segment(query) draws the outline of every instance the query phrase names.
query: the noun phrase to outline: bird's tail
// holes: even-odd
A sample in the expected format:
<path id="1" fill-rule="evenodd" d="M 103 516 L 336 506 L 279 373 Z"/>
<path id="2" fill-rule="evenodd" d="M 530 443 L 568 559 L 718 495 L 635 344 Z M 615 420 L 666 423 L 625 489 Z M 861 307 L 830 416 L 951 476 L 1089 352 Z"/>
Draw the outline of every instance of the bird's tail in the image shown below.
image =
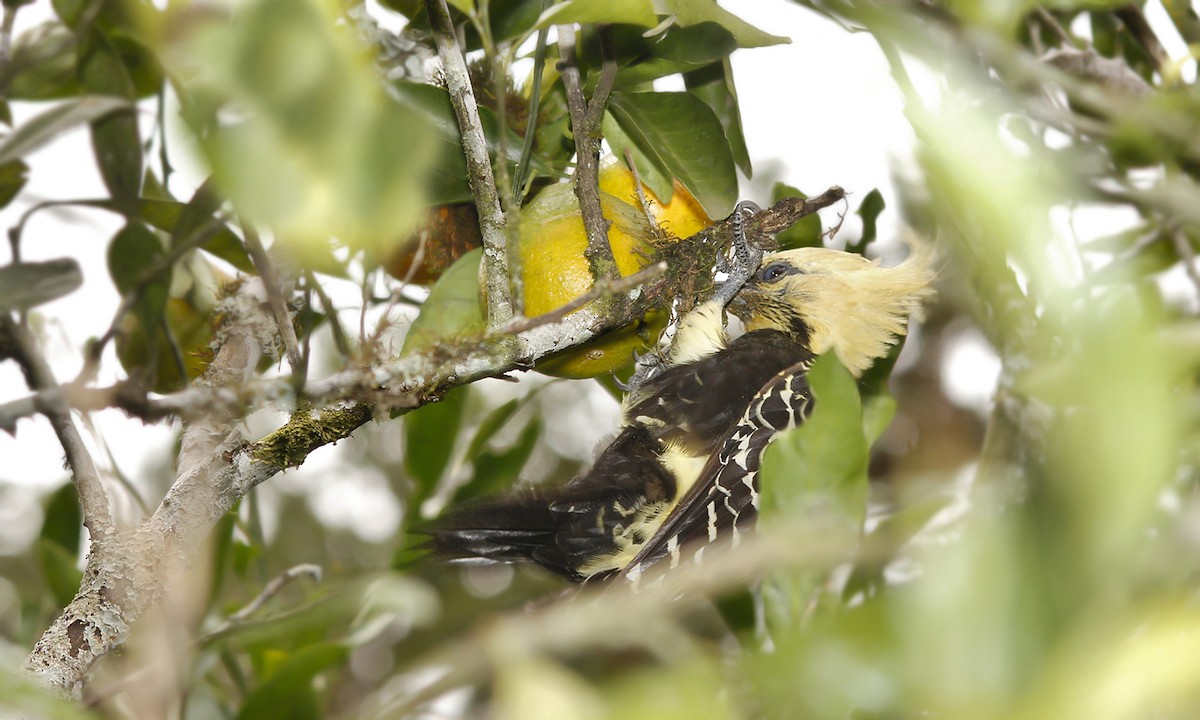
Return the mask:
<path id="1" fill-rule="evenodd" d="M 428 538 L 423 545 L 444 562 L 475 564 L 536 562 L 572 579 L 576 575 L 566 564 L 556 546 L 556 534 L 559 522 L 551 511 L 552 498 L 547 493 L 530 490 L 498 498 L 486 498 L 451 507 L 439 517 L 413 531 Z"/>

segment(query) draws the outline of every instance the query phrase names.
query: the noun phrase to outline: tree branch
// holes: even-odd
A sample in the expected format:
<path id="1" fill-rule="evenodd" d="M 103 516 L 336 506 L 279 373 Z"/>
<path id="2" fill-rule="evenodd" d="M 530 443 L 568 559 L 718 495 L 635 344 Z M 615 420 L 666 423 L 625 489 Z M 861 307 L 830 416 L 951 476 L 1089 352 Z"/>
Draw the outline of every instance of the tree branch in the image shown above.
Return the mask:
<path id="1" fill-rule="evenodd" d="M 585 252 L 594 280 L 613 280 L 619 276 L 608 239 L 609 222 L 603 215 L 599 194 L 599 138 L 598 127 L 589 122 L 589 107 L 584 97 L 575 52 L 576 39 L 573 24 L 557 25 L 560 59 L 559 68 L 566 92 L 568 109 L 576 148 L 577 161 L 574 180 L 574 186 L 588 239 L 588 246 Z M 608 91 L 598 85 L 597 90 L 603 93 L 602 101 L 606 102 Z M 602 115 L 602 106 L 598 104 L 598 115 Z M 608 78 L 607 85 L 611 89 L 612 78 Z M 615 61 L 612 66 L 612 74 L 615 74 Z"/>
<path id="2" fill-rule="evenodd" d="M 445 0 L 426 0 L 426 6 L 445 76 L 449 96 L 457 118 L 468 169 L 468 179 L 478 212 L 484 252 L 483 261 L 488 307 L 487 318 L 489 327 L 495 328 L 507 324 L 513 317 L 505 234 L 505 220 L 500 206 L 486 140 L 478 114 L 478 109 L 463 56 L 459 49 Z"/>
<path id="3" fill-rule="evenodd" d="M 286 356 L 294 375 L 302 381 L 305 371 L 305 365 L 299 348 L 299 344 L 285 298 L 284 284 L 262 244 L 260 237 L 251 224 L 243 219 L 241 225 L 249 255 L 262 280 L 269 305 L 285 349 Z"/>
<path id="4" fill-rule="evenodd" d="M 48 418 L 63 448 L 82 507 L 84 524 L 96 545 L 101 545 L 114 533 L 114 527 L 108 497 L 92 459 L 71 417 L 68 405 L 60 401 L 35 403 L 35 408 Z M 0 315 L 0 351 L 16 360 L 21 367 L 30 389 L 52 391 L 59 386 L 37 343 L 28 330 L 6 314 Z"/>
<path id="5" fill-rule="evenodd" d="M 662 300 L 690 292 L 692 278 L 681 277 L 668 262 L 668 271 L 661 274 L 653 265 L 638 274 L 602 285 L 552 313 L 508 325 L 474 338 L 467 338 L 363 367 L 349 368 L 306 384 L 303 400 L 320 408 L 345 401 L 361 401 L 399 409 L 418 407 L 451 387 L 529 367 L 537 358 L 586 342 L 599 333 L 629 324 Z M 129 383 L 94 389 L 70 384 L 0 405 L 0 429 L 11 429 L 18 419 L 36 414 L 42 402 L 64 402 L 81 411 L 116 407 L 139 419 L 152 421 L 174 416 L 184 417 L 213 411 L 234 414 L 291 400 L 292 381 L 285 377 L 216 386 L 198 381 L 193 387 L 159 397 L 147 398 L 144 389 Z M 744 222 L 746 235 L 765 248 L 770 246 L 770 237 L 805 217 L 844 199 L 844 190 L 837 186 L 809 199 L 785 198 Z M 664 247 L 663 254 L 694 258 L 694 264 L 712 263 L 728 242 L 730 222 L 727 218 L 692 237 Z M 518 352 L 516 357 L 496 353 L 498 343 L 509 334 L 517 336 Z M 629 301 L 598 308 L 592 303 L 605 297 L 621 297 Z"/>
<path id="6" fill-rule="evenodd" d="M 154 514 L 135 531 L 110 533 L 103 543 L 93 544 L 79 592 L 36 643 L 26 663 L 27 670 L 50 686 L 78 699 L 95 662 L 126 641 L 132 624 L 153 604 L 163 597 L 181 570 L 195 558 L 212 526 L 250 489 L 279 470 L 249 457 L 239 434 L 231 428 L 235 413 L 211 411 L 184 415 L 185 427 L 177 467 L 177 478 Z M 229 304 L 230 324 L 219 330 L 220 350 L 196 385 L 212 388 L 240 384 L 252 373 L 262 352 L 263 329 L 273 329 L 273 323 L 259 311 L 253 281 L 242 286 L 247 301 L 239 305 Z"/>

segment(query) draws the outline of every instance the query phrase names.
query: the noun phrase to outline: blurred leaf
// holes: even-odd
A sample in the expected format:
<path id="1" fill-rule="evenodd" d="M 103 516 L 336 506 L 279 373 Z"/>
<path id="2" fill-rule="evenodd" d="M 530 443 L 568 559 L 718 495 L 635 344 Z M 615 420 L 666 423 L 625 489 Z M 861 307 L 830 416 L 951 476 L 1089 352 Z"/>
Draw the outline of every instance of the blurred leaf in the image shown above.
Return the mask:
<path id="1" fill-rule="evenodd" d="M 83 277 L 78 263 L 70 257 L 41 262 L 29 262 L 0 266 L 0 311 L 25 310 L 69 294 L 82 285 Z"/>
<path id="2" fill-rule="evenodd" d="M 61 99 L 78 95 L 82 92 L 76 74 L 76 59 L 77 41 L 74 33 L 60 23 L 50 22 L 26 31 L 19 36 L 14 44 L 8 67 L 1 77 L 8 80 L 6 97 L 13 100 L 42 100 Z"/>
<path id="3" fill-rule="evenodd" d="M 609 108 L 622 129 L 661 173 L 677 178 L 695 197 L 710 217 L 724 217 L 730 213 L 737 199 L 737 180 L 731 154 L 721 124 L 707 104 L 690 93 L 633 93 L 614 91 L 610 99 Z M 666 198 L 654 189 L 662 202 L 668 202 L 669 194 Z"/>
<path id="4" fill-rule="evenodd" d="M 458 437 L 467 403 L 469 386 L 449 390 L 440 401 L 422 406 L 404 416 L 405 446 L 404 462 L 406 470 L 416 483 L 412 503 L 415 507 L 431 494 L 436 487 L 453 453 Z"/>
<path id="5" fill-rule="evenodd" d="M 83 573 L 77 566 L 78 559 L 76 553 L 69 551 L 55 542 L 42 538 L 37 542 L 37 557 L 57 608 L 65 607 L 80 589 Z"/>
<path id="6" fill-rule="evenodd" d="M 885 208 L 885 202 L 878 189 L 872 189 L 863 199 L 859 206 L 858 213 L 862 219 L 862 235 L 857 242 L 847 245 L 847 251 L 862 254 L 868 245 L 875 240 L 877 233 L 877 219 L 879 215 Z"/>
<path id="7" fill-rule="evenodd" d="M 474 472 L 470 480 L 457 489 L 452 500 L 452 504 L 458 503 L 509 489 L 515 483 L 529 458 L 541 434 L 541 422 L 537 419 L 533 419 L 523 429 L 517 441 L 510 447 L 500 451 L 484 450 L 473 459 Z"/>
<path id="8" fill-rule="evenodd" d="M 67 130 L 120 110 L 130 108 L 130 102 L 120 98 L 92 96 L 87 96 L 61 103 L 35 116 L 17 128 L 0 142 L 0 165 L 26 156 L 53 140 Z"/>
<path id="9" fill-rule="evenodd" d="M 173 200 L 141 198 L 133 205 L 112 201 L 80 201 L 77 205 L 99 208 L 123 215 L 128 218 L 142 220 L 148 225 L 173 235 L 172 245 L 188 239 L 192 232 L 216 220 L 216 209 L 221 205 L 205 182 L 187 204 Z M 238 269 L 250 273 L 257 273 L 247 254 L 240 238 L 222 222 L 209 239 L 201 244 L 200 248 L 229 263 Z M 213 207 L 213 214 L 200 217 L 203 210 L 209 207 Z M 180 223 L 186 214 L 192 216 L 188 222 Z"/>
<path id="10" fill-rule="evenodd" d="M 57 607 L 64 607 L 70 602 L 79 589 L 83 573 L 77 566 L 82 528 L 82 513 L 74 483 L 67 483 L 52 494 L 47 504 L 42 528 L 37 544 L 37 559 Z"/>
<path id="11" fill-rule="evenodd" d="M 21 160 L 13 160 L 0 165 L 0 209 L 7 207 L 25 185 L 27 181 L 28 165 Z"/>
<path id="12" fill-rule="evenodd" d="M 132 203 L 140 195 L 143 155 L 136 108 L 130 107 L 91 121 L 91 133 L 93 148 L 102 177 L 114 200 Z M 137 93 L 126 67 L 108 39 L 96 30 L 87 35 L 81 47 L 78 73 L 83 88 L 92 93 L 135 100 Z"/>
<path id="13" fill-rule="evenodd" d="M 606 717 L 604 700 L 600 690 L 581 675 L 559 662 L 530 653 L 519 654 L 514 652 L 507 661 L 496 666 L 493 706 L 493 717 L 497 720 L 561 720 L 567 718 L 582 720 L 597 720 Z"/>
<path id="14" fill-rule="evenodd" d="M 472 460 L 482 452 L 490 440 L 511 418 L 521 405 L 517 399 L 512 399 L 493 409 L 479 425 L 464 454 L 467 460 Z"/>
<path id="15" fill-rule="evenodd" d="M 78 29 L 79 22 L 84 11 L 88 6 L 88 0 L 51 0 L 51 4 L 56 14 L 59 18 L 64 23 L 73 30 Z"/>
<path id="16" fill-rule="evenodd" d="M 313 680 L 321 672 L 345 661 L 349 652 L 348 648 L 340 644 L 320 643 L 302 649 L 290 655 L 270 677 L 250 693 L 237 716 L 241 720 L 320 720 L 323 715 L 318 697 L 313 687 Z"/>
<path id="17" fill-rule="evenodd" d="M 541 15 L 535 27 L 540 28 L 558 24 L 576 23 L 585 24 L 607 23 L 612 24 L 624 23 L 650 28 L 659 22 L 651 0 L 568 0 L 552 7 Z"/>
<path id="18" fill-rule="evenodd" d="M 818 215 L 814 213 L 803 218 L 786 230 L 777 235 L 780 250 L 785 250 L 806 247 L 822 247 L 822 228 L 821 221 Z M 789 197 L 807 198 L 808 196 L 798 189 L 778 181 L 772 188 L 771 202 L 773 204 L 784 198 Z"/>
<path id="19" fill-rule="evenodd" d="M 171 210 L 179 209 L 172 223 L 169 217 L 162 217 L 162 224 L 151 222 L 157 227 L 171 233 L 173 248 L 185 242 L 195 233 L 202 232 L 215 223 L 220 227 L 201 247 L 205 250 L 230 263 L 242 271 L 257 274 L 257 270 L 248 255 L 242 240 L 218 219 L 217 214 L 223 204 L 223 199 L 218 195 L 209 177 L 195 192 L 186 206 L 172 205 Z M 144 217 L 148 210 L 144 201 L 142 213 Z"/>
<path id="20" fill-rule="evenodd" d="M 393 241 L 410 231 L 424 202 L 425 173 L 436 154 L 429 126 L 419 114 L 387 96 L 354 33 L 340 31 L 334 5 L 316 0 L 256 0 L 238 5 L 231 24 L 211 18 L 194 24 L 180 55 L 202 71 L 197 86 L 189 121 L 203 128 L 224 107 L 237 106 L 244 121 L 225 124 L 206 135 L 203 147 L 221 191 L 250 221 L 268 226 L 304 260 L 310 246 L 322 254 L 330 236 L 355 249 L 365 249 L 373 257 L 385 256 Z"/>
<path id="21" fill-rule="evenodd" d="M 762 519 L 765 528 L 791 525 L 812 528 L 817 535 L 827 528 L 831 537 L 860 533 L 866 515 L 868 450 L 856 380 L 838 362 L 833 354 L 819 357 L 808 376 L 815 403 L 810 418 L 798 428 L 781 434 L 765 453 L 760 474 Z M 765 613 L 771 627 L 781 631 L 794 628 L 810 613 L 815 599 L 826 585 L 827 573 L 822 571 L 798 570 L 772 573 L 762 584 Z M 853 546 L 842 549 L 849 559 Z"/>
<path id="22" fill-rule="evenodd" d="M 232 553 L 232 567 L 237 577 L 246 578 L 253 563 L 263 554 L 263 550 L 260 546 L 235 539 L 232 543 L 231 547 Z"/>
<path id="23" fill-rule="evenodd" d="M 144 368 L 151 367 L 156 357 L 159 333 L 168 297 L 172 271 L 169 266 L 152 277 L 147 274 L 167 256 L 162 243 L 150 230 L 135 221 L 124 226 L 111 241 L 108 252 L 109 272 L 119 293 L 123 296 L 136 291 L 138 295 L 132 309 L 146 340 L 147 357 L 137 359 L 133 366 Z M 131 370 L 132 366 L 125 364 L 126 369 Z"/>
<path id="24" fill-rule="evenodd" d="M 1173 243 L 1166 237 L 1161 235 L 1138 246 L 1131 252 L 1123 254 L 1110 263 L 1090 273 L 1087 278 L 1088 284 L 1093 287 L 1102 287 L 1108 285 L 1122 285 L 1128 283 L 1132 278 L 1153 275 L 1167 270 L 1175 266 L 1180 259 Z"/>
<path id="25" fill-rule="evenodd" d="M 45 510 L 45 516 L 40 536 L 44 540 L 55 543 L 75 557 L 79 549 L 82 530 L 82 513 L 76 489 L 73 483 L 66 483 L 51 495 Z"/>
<path id="26" fill-rule="evenodd" d="M 728 30 L 714 23 L 702 23 L 691 27 L 672 29 L 654 46 L 649 56 L 620 68 L 614 86 L 619 88 L 637 85 L 664 76 L 691 71 L 720 62 L 736 49 L 736 42 Z"/>
<path id="27" fill-rule="evenodd" d="M 628 719 L 653 720 L 731 720 L 744 716 L 736 707 L 738 697 L 736 693 L 713 693 L 714 688 L 722 687 L 727 681 L 723 677 L 723 669 L 713 656 L 697 653 L 679 662 L 642 668 L 637 671 L 624 673 L 619 679 L 605 687 L 610 709 L 606 717 Z"/>
<path id="28" fill-rule="evenodd" d="M 204 608 L 212 608 L 219 597 L 224 586 L 231 565 L 233 537 L 237 522 L 237 516 L 240 500 L 218 520 L 211 534 L 212 549 L 210 557 L 211 561 L 211 570 L 208 588 L 208 601 Z"/>
<path id="29" fill-rule="evenodd" d="M 430 172 L 431 180 L 428 195 L 428 204 L 437 205 L 473 201 L 467 181 L 467 173 L 458 126 L 446 89 L 428 84 L 408 82 L 396 82 L 393 86 L 400 102 L 430 124 L 439 142 L 433 143 L 435 161 Z M 494 111 L 480 106 L 479 115 L 491 156 L 495 159 L 500 153 L 499 126 Z M 507 158 L 513 167 L 519 161 L 522 139 L 509 127 L 506 134 Z M 541 175 L 549 175 L 554 171 L 535 155 L 531 160 L 531 168 Z"/>
<path id="30" fill-rule="evenodd" d="M 1084 251 L 1116 254 L 1130 250 L 1141 240 L 1150 236 L 1155 230 L 1153 224 L 1143 222 L 1129 229 L 1112 234 L 1101 236 L 1083 243 L 1081 247 Z"/>
<path id="31" fill-rule="evenodd" d="M 767 46 L 791 42 L 788 38 L 769 34 L 749 24 L 719 6 L 716 0 L 666 0 L 667 14 L 672 15 L 675 23 L 681 26 L 687 26 L 707 22 L 714 22 L 727 29 L 737 41 L 738 47 L 750 48 Z"/>
<path id="32" fill-rule="evenodd" d="M 753 170 L 745 140 L 737 94 L 730 61 L 727 57 L 702 69 L 686 73 L 684 77 L 688 91 L 700 98 L 712 109 L 723 127 L 733 157 L 737 165 L 748 178 L 752 178 Z"/>
<path id="33" fill-rule="evenodd" d="M 895 417 L 898 405 L 894 397 L 885 392 L 880 392 L 864 398 L 862 410 L 863 414 L 863 430 L 868 446 L 872 445 L 879 439 Z"/>
<path id="34" fill-rule="evenodd" d="M 477 248 L 465 254 L 445 271 L 434 286 L 422 307 L 421 313 L 415 318 L 408 331 L 402 349 L 403 353 L 427 349 L 444 340 L 479 333 L 484 329 L 485 322 L 480 307 L 479 266 L 482 256 L 482 249 Z"/>
<path id="35" fill-rule="evenodd" d="M 493 38 L 496 42 L 518 38 L 533 29 L 542 11 L 543 0 L 510 0 L 506 2 L 491 2 L 489 9 L 489 15 L 492 25 Z"/>

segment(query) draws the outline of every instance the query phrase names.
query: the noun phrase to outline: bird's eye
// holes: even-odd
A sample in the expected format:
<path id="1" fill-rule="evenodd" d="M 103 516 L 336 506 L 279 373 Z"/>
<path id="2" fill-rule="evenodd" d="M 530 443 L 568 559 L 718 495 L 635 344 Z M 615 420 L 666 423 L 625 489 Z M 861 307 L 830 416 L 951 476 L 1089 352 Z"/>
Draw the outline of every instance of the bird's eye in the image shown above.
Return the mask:
<path id="1" fill-rule="evenodd" d="M 773 282 L 777 281 L 788 274 L 788 266 L 784 263 L 774 263 L 762 269 L 759 273 L 759 279 L 765 282 Z"/>

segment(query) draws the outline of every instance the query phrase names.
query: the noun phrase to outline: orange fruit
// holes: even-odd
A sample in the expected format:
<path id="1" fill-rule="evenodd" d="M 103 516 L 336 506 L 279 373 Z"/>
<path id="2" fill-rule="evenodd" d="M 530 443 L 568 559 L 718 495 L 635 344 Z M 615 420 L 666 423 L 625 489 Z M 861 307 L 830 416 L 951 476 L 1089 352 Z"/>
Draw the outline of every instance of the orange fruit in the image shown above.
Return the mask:
<path id="1" fill-rule="evenodd" d="M 562 183 L 546 188 L 521 211 L 521 223 L 518 232 L 524 282 L 524 315 L 534 317 L 554 310 L 592 289 L 591 270 L 584 254 L 588 241 L 571 183 Z M 655 228 L 640 205 L 631 172 L 611 156 L 602 162 L 599 181 L 602 211 L 611 224 L 607 235 L 619 273 L 628 277 L 648 265 L 653 253 L 653 243 L 689 237 L 712 223 L 689 192 L 676 182 L 672 202 L 663 205 L 649 189 L 642 186 Z M 631 365 L 634 352 L 644 352 L 657 337 L 666 322 L 662 313 L 651 313 L 634 323 L 605 334 L 585 344 L 544 358 L 536 365 L 539 371 L 559 377 L 586 378 L 612 373 Z"/>

